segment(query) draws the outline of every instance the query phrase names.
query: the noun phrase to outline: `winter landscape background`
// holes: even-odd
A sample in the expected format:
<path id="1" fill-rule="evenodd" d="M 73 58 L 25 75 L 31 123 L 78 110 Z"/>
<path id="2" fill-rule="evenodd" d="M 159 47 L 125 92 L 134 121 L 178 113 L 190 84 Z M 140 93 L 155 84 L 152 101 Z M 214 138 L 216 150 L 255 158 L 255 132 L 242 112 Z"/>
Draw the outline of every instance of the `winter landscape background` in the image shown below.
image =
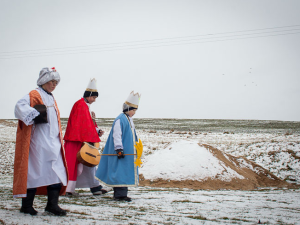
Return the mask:
<path id="1" fill-rule="evenodd" d="M 0 120 L 0 199 L 0 224 L 256 224 L 260 222 L 266 224 L 300 224 L 300 202 L 300 122 L 244 120 L 206 120 L 164 119 L 134 119 L 137 133 L 144 145 L 143 163 L 140 174 L 152 184 L 148 186 L 141 182 L 140 187 L 130 188 L 129 195 L 134 200 L 128 204 L 112 201 L 112 191 L 105 195 L 96 197 L 90 194 L 89 189 L 79 189 L 80 197 L 76 198 L 60 197 L 60 206 L 68 211 L 68 215 L 64 217 L 56 217 L 43 212 L 47 200 L 45 196 L 37 196 L 33 205 L 40 212 L 36 217 L 19 213 L 20 199 L 12 199 L 13 165 L 17 120 Z M 245 168 L 260 175 L 258 168 L 264 168 L 268 173 L 266 179 L 274 180 L 273 174 L 287 185 L 269 187 L 260 185 L 250 190 L 222 188 L 215 187 L 198 189 L 191 185 L 185 188 L 175 186 L 179 183 L 185 183 L 185 177 L 201 183 L 208 179 L 217 179 L 223 182 L 238 179 L 245 180 L 242 175 L 226 167 L 224 163 L 203 146 L 208 146 L 212 149 L 219 149 L 228 161 L 235 159 L 234 163 L 239 170 Z M 104 130 L 106 134 L 102 137 L 101 148 L 103 148 L 111 127 L 113 119 L 97 119 L 100 128 Z M 157 179 L 164 180 L 171 185 L 160 187 L 155 185 Z M 63 131 L 65 128 L 67 119 L 62 119 Z"/>

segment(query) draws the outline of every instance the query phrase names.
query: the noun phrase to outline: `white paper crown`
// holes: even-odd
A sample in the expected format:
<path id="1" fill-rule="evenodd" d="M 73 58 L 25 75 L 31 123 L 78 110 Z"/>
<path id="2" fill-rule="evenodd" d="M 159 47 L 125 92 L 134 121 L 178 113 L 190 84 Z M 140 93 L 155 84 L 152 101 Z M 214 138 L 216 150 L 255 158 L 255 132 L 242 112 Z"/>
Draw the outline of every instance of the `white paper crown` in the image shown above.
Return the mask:
<path id="1" fill-rule="evenodd" d="M 86 89 L 86 91 L 95 92 L 97 92 L 96 79 L 94 78 L 90 80 L 88 85 Z"/>
<path id="2" fill-rule="evenodd" d="M 139 103 L 141 95 L 137 92 L 138 93 L 134 93 L 134 91 L 132 91 L 125 102 L 125 104 L 126 104 L 132 107 L 137 108 L 138 108 Z"/>

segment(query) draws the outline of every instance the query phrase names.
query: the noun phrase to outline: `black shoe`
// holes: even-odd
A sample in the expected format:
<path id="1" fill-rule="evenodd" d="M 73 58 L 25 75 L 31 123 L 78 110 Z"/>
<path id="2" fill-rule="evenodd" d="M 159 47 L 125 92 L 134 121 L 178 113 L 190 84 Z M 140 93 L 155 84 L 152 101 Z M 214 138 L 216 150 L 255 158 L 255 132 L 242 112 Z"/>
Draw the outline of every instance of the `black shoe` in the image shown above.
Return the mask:
<path id="1" fill-rule="evenodd" d="M 66 210 L 61 209 L 58 205 L 54 206 L 51 206 L 47 204 L 46 209 L 45 207 L 45 211 L 52 213 L 57 216 L 65 216 L 67 214 Z"/>
<path id="2" fill-rule="evenodd" d="M 133 200 L 131 198 L 126 196 L 127 197 L 114 197 L 114 200 L 119 201 L 123 201 L 130 202 Z"/>
<path id="3" fill-rule="evenodd" d="M 58 187 L 54 187 L 48 186 L 47 188 L 48 196 L 48 200 L 47 205 L 45 209 L 45 211 L 52 213 L 55 215 L 60 216 L 64 216 L 67 214 L 66 210 L 61 209 L 58 205 L 59 196 L 61 187 L 62 186 Z"/>
<path id="4" fill-rule="evenodd" d="M 104 189 L 101 189 L 102 194 L 106 194 L 108 191 Z"/>
<path id="5" fill-rule="evenodd" d="M 94 192 L 93 191 L 93 195 L 97 195 L 106 194 L 108 191 L 104 189 L 101 189 L 101 190 Z"/>
<path id="6" fill-rule="evenodd" d="M 68 197 L 78 197 L 79 195 L 79 193 L 75 192 L 66 192 L 65 196 Z"/>
<path id="7" fill-rule="evenodd" d="M 36 189 L 27 189 L 27 196 L 26 198 L 22 198 L 22 205 L 20 211 L 21 212 L 26 214 L 35 215 L 38 213 L 33 207 L 33 203 L 36 191 Z"/>
<path id="8" fill-rule="evenodd" d="M 23 207 L 21 207 L 20 212 L 27 214 L 34 215 L 35 215 L 39 212 L 37 211 L 32 207 L 27 208 Z"/>

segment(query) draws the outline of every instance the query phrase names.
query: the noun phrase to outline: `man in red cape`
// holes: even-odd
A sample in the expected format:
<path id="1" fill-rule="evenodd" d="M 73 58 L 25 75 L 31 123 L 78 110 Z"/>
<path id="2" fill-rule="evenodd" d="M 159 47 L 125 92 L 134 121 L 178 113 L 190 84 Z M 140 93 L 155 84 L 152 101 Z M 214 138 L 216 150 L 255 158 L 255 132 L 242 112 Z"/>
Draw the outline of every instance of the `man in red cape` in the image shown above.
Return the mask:
<path id="1" fill-rule="evenodd" d="M 80 150 L 84 142 L 94 143 L 98 143 L 101 141 L 99 137 L 101 137 L 104 132 L 99 129 L 95 121 L 95 112 L 90 112 L 89 107 L 95 101 L 98 96 L 98 92 L 96 86 L 96 80 L 92 79 L 89 84 L 85 92 L 83 97 L 75 103 L 71 111 L 66 130 L 64 138 L 65 142 L 64 146 L 66 154 L 66 158 L 69 174 L 69 181 L 66 192 L 66 196 L 73 196 L 79 194 L 75 192 L 75 188 L 90 188 L 91 192 L 95 195 L 103 194 L 107 192 L 107 191 L 103 189 L 98 180 L 95 179 L 95 173 L 96 167 L 88 167 L 80 163 L 77 159 L 77 154 Z"/>

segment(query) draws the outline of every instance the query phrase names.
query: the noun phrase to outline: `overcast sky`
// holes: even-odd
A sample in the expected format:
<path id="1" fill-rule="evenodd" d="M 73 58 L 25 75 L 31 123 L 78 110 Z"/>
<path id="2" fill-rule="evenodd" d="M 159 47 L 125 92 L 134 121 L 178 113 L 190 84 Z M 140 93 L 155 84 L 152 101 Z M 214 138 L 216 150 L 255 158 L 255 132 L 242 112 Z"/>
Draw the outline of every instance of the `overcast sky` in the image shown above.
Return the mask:
<path id="1" fill-rule="evenodd" d="M 97 117 L 116 117 L 121 111 L 122 105 L 132 90 L 142 94 L 136 118 L 245 119 L 300 121 L 300 0 L 209 0 L 205 1 L 197 0 L 128 0 L 124 1 L 78 0 L 44 0 L 0 0 L 0 73 L 1 77 L 0 118 L 14 118 L 14 107 L 17 101 L 34 88 L 40 71 L 44 67 L 56 67 L 61 77 L 61 82 L 53 93 L 60 109 L 62 117 L 68 117 L 73 104 L 83 95 L 90 78 L 96 78 L 99 94 L 98 101 L 91 106 Z"/>

